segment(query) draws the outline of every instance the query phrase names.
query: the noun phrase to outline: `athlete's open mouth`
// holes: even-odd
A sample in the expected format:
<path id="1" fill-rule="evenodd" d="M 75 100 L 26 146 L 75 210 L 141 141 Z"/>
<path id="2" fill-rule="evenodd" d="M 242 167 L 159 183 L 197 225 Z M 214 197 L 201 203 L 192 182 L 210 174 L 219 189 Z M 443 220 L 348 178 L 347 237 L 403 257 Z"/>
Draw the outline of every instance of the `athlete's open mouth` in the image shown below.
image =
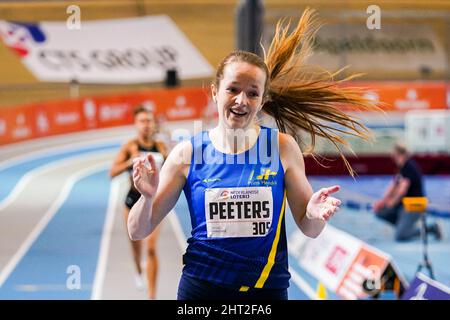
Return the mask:
<path id="1" fill-rule="evenodd" d="M 239 117 L 241 117 L 247 115 L 247 112 L 239 111 L 231 109 L 230 108 L 230 112 L 235 115 Z"/>

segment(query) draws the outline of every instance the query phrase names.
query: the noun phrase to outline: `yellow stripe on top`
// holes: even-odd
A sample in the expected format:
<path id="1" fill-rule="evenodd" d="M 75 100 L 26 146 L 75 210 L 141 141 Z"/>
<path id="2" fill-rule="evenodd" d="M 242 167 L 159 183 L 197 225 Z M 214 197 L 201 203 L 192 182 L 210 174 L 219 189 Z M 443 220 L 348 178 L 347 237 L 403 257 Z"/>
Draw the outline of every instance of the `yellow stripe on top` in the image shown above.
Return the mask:
<path id="1" fill-rule="evenodd" d="M 286 195 L 286 190 L 285 188 L 284 193 L 283 200 L 281 209 L 278 222 L 276 233 L 272 246 L 271 250 L 268 257 L 268 260 L 255 286 L 255 288 L 262 288 L 268 277 L 273 266 L 275 262 L 275 257 L 281 231 L 281 225 L 285 209 Z"/>

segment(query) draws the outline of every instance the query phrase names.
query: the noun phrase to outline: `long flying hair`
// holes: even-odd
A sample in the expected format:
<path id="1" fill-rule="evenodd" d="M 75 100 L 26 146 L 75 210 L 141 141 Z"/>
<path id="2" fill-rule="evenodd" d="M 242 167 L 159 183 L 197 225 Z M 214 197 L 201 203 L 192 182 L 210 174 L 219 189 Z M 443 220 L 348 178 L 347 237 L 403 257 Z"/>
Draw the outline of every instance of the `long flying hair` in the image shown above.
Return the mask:
<path id="1" fill-rule="evenodd" d="M 337 86 L 359 75 L 352 75 L 341 80 L 334 80 L 344 69 L 332 73 L 305 65 L 305 61 L 312 51 L 314 37 L 321 25 L 318 21 L 314 10 L 306 9 L 303 13 L 295 29 L 290 33 L 290 23 L 280 19 L 277 25 L 275 35 L 267 52 L 264 52 L 264 59 L 252 53 L 243 51 L 235 51 L 226 56 L 219 65 L 216 73 L 215 82 L 217 87 L 223 77 L 223 70 L 226 65 L 235 62 L 246 62 L 262 69 L 267 74 L 262 111 L 274 118 L 280 131 L 290 134 L 305 147 L 304 152 L 310 154 L 317 160 L 314 152 L 317 136 L 323 137 L 332 143 L 337 150 L 349 172 L 353 177 L 354 171 L 343 153 L 342 145 L 352 152 L 349 144 L 341 134 L 355 136 L 370 141 L 372 137 L 370 130 L 362 123 L 342 110 L 342 106 L 356 110 L 374 110 L 381 111 L 374 101 L 368 99 L 363 96 L 363 88 Z M 305 145 L 303 141 L 299 141 L 298 134 L 301 130 L 309 134 L 311 140 L 309 145 Z"/>

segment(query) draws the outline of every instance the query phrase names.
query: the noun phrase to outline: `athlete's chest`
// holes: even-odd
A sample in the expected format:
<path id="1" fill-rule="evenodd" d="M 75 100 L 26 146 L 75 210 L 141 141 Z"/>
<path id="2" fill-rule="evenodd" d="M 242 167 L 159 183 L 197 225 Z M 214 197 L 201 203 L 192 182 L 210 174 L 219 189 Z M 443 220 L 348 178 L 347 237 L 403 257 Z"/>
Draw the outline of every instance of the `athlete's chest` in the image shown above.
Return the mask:
<path id="1" fill-rule="evenodd" d="M 279 187 L 283 189 L 284 185 L 284 172 L 279 166 L 260 164 L 245 165 L 235 164 L 233 165 L 210 165 L 194 166 L 192 169 L 190 178 L 194 188 L 206 189 L 210 188 L 229 187 L 267 187 L 269 186 L 275 189 Z"/>

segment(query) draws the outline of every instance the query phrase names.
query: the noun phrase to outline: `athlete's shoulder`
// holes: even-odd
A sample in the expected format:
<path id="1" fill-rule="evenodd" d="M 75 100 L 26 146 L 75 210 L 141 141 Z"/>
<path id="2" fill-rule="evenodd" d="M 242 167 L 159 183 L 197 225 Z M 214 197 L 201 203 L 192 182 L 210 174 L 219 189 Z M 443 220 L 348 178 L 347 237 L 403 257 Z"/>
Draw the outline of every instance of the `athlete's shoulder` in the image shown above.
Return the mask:
<path id="1" fill-rule="evenodd" d="M 303 155 L 301 150 L 295 138 L 288 134 L 283 133 L 279 133 L 279 141 L 280 157 L 283 165 L 286 170 L 292 166 L 304 166 Z"/>
<path id="2" fill-rule="evenodd" d="M 298 144 L 294 138 L 294 137 L 288 134 L 279 132 L 278 134 L 279 140 L 280 148 L 288 148 L 286 149 L 293 148 L 299 148 Z"/>
<path id="3" fill-rule="evenodd" d="M 122 145 L 123 147 L 128 149 L 138 147 L 138 142 L 137 138 L 133 138 L 128 140 Z"/>
<path id="4" fill-rule="evenodd" d="M 128 140 L 121 145 L 120 152 L 121 153 L 127 156 L 128 156 L 131 154 L 135 153 L 138 147 L 137 144 L 137 140 L 135 139 L 131 139 L 129 140 Z"/>
<path id="5" fill-rule="evenodd" d="M 192 145 L 190 140 L 189 139 L 185 139 L 187 140 L 184 140 L 175 145 L 176 146 L 172 149 L 175 150 L 182 150 L 186 151 L 187 150 L 192 149 Z"/>
<path id="6" fill-rule="evenodd" d="M 164 159 L 166 159 L 168 155 L 168 148 L 167 144 L 163 141 L 159 140 L 155 140 L 155 146 L 157 151 L 163 155 Z"/>
<path id="7" fill-rule="evenodd" d="M 179 142 L 170 152 L 167 161 L 170 161 L 170 163 L 182 165 L 189 165 L 191 161 L 192 151 L 192 144 L 190 140 L 186 140 Z"/>

